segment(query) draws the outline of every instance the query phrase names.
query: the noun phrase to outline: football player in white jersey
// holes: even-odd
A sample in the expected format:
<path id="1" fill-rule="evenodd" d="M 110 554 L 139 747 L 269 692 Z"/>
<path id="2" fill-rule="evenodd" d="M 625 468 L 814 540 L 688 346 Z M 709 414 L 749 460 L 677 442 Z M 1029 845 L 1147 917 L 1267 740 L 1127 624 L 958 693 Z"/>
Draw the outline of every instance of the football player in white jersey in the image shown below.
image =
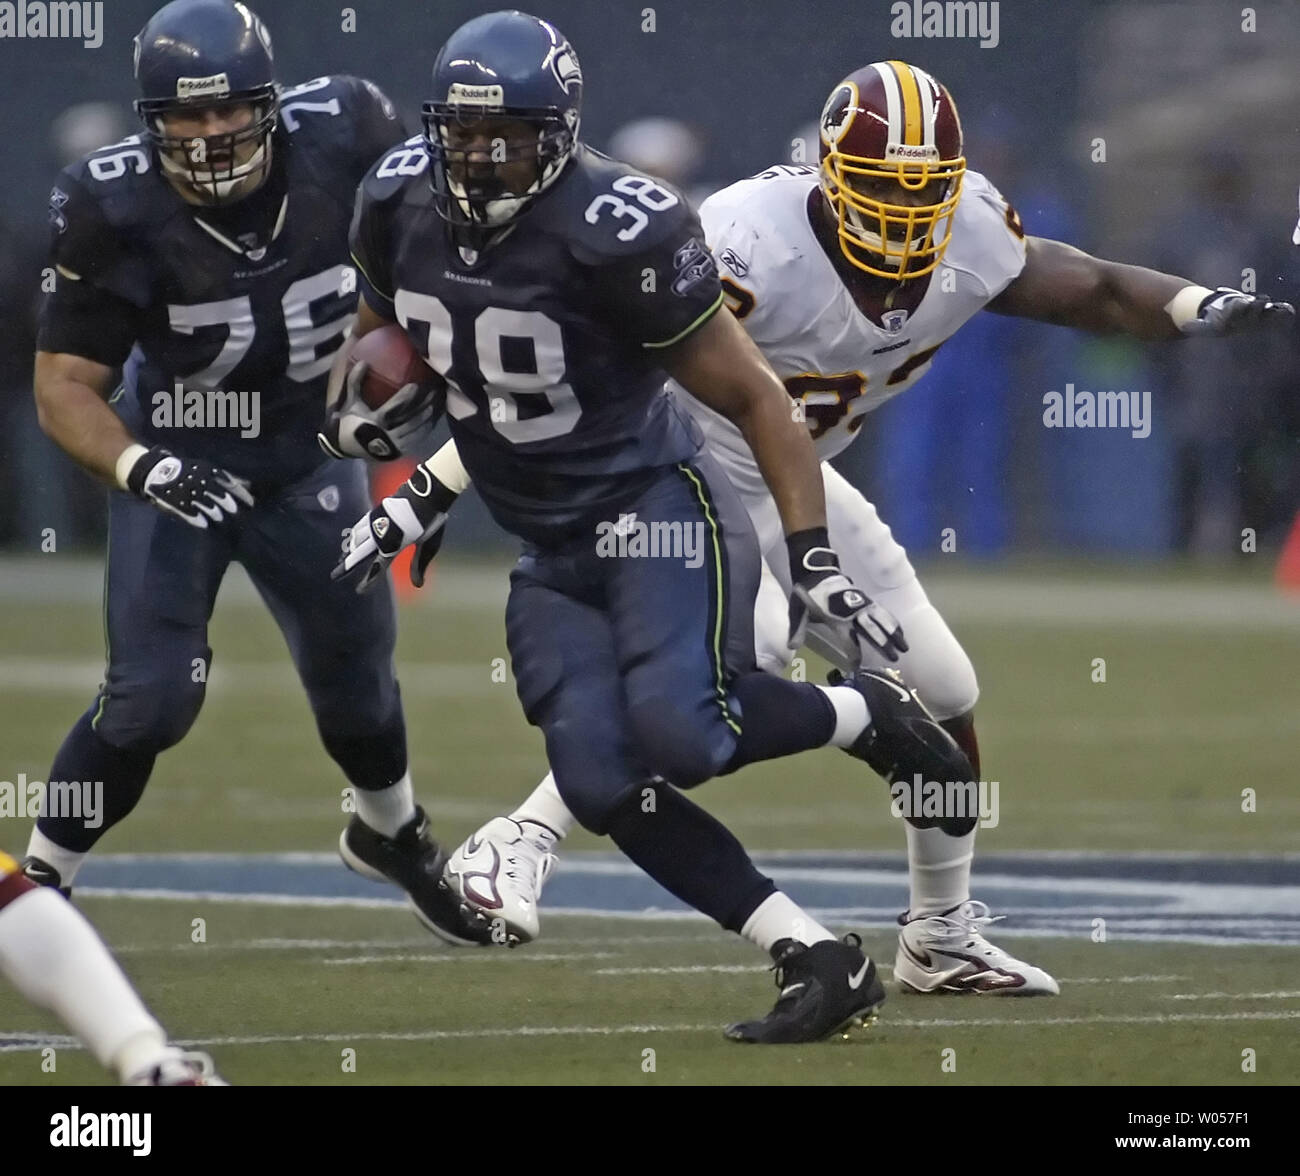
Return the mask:
<path id="1" fill-rule="evenodd" d="M 1293 307 L 1226 288 L 1211 290 L 1175 276 L 1094 258 L 1064 243 L 1027 236 L 1017 214 L 988 180 L 966 166 L 960 120 L 949 92 L 926 72 L 897 60 L 857 69 L 834 88 L 822 111 L 819 167 L 778 165 L 706 199 L 699 212 L 732 308 L 797 402 L 823 460 L 830 547 L 839 552 L 849 577 L 875 600 L 882 631 L 903 638 L 896 666 L 980 771 L 973 710 L 979 692 L 971 661 L 928 599 L 907 557 L 869 502 L 825 462 L 849 445 L 868 412 L 917 382 L 944 341 L 981 309 L 1104 333 L 1119 331 L 1149 341 L 1234 331 L 1293 316 Z M 970 900 L 970 879 L 977 813 L 913 818 L 907 822 L 910 907 L 901 917 L 895 979 L 918 993 L 1056 994 L 1059 986 L 1046 971 L 1014 958 L 982 935 L 991 918 L 985 904 Z M 453 854 L 445 877 L 472 911 L 507 928 L 509 942 L 526 941 L 537 934 L 536 902 L 559 840 L 574 824 L 548 777 L 518 811 L 490 821 Z M 754 624 L 760 665 L 779 674 L 791 661 L 789 575 L 779 518 L 752 456 L 736 428 L 689 396 L 680 402 L 698 420 L 711 452 L 746 501 L 767 561 Z M 842 664 L 858 655 L 813 626 L 807 644 Z M 866 647 L 863 660 L 885 664 L 879 651 Z"/>
<path id="2" fill-rule="evenodd" d="M 225 1086 L 206 1054 L 184 1051 L 168 1043 L 164 1030 L 143 1003 L 105 945 L 88 922 L 55 888 L 40 886 L 25 877 L 17 861 L 0 850 L 0 978 L 6 979 L 34 1004 L 59 1016 L 101 1064 L 115 1073 L 126 1086 Z"/>

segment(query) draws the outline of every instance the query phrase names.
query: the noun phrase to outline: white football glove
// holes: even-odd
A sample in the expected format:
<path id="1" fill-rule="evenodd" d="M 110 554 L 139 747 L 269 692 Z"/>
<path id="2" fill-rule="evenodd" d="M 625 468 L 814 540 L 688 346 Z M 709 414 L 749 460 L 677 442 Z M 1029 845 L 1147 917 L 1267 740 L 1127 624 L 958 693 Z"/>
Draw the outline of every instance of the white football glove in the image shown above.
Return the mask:
<path id="1" fill-rule="evenodd" d="M 1294 318 L 1295 310 L 1291 303 L 1254 296 L 1229 287 L 1219 287 L 1202 298 L 1196 309 L 1196 315 L 1179 324 L 1179 329 L 1186 335 L 1222 336 Z"/>
<path id="2" fill-rule="evenodd" d="M 149 503 L 199 529 L 207 529 L 209 522 L 218 525 L 237 513 L 240 503 L 252 508 L 254 499 L 246 481 L 201 459 L 180 458 L 158 444 L 131 460 L 131 454 L 144 448 L 138 445 L 124 454 L 125 462 L 131 462 L 124 479 L 125 488 Z"/>
<path id="3" fill-rule="evenodd" d="M 863 642 L 891 661 L 896 661 L 900 654 L 908 650 L 901 626 L 888 610 L 874 602 L 841 571 L 837 554 L 829 547 L 825 528 L 816 528 L 787 537 L 793 586 L 790 602 L 790 648 L 797 649 L 804 643 L 808 624 L 818 624 L 822 643 L 850 668 L 860 665 Z"/>
<path id="4" fill-rule="evenodd" d="M 437 398 L 435 389 L 412 383 L 405 385 L 379 409 L 369 407 L 361 397 L 361 390 L 370 365 L 365 361 L 358 361 L 348 372 L 335 402 L 330 406 L 325 427 L 318 435 L 318 442 L 329 455 L 336 458 L 356 457 L 382 461 L 392 460 L 406 453 L 418 452 L 431 436 Z"/>
<path id="5" fill-rule="evenodd" d="M 425 464 L 420 464 L 409 479 L 391 496 L 386 497 L 351 528 L 344 540 L 342 559 L 330 576 L 336 581 L 365 565 L 356 589 L 358 593 L 365 593 L 379 580 L 404 548 L 412 544 L 419 544 L 411 562 L 410 577 L 414 587 L 422 587 L 426 568 L 441 547 L 447 514 L 457 495 L 430 473 Z"/>

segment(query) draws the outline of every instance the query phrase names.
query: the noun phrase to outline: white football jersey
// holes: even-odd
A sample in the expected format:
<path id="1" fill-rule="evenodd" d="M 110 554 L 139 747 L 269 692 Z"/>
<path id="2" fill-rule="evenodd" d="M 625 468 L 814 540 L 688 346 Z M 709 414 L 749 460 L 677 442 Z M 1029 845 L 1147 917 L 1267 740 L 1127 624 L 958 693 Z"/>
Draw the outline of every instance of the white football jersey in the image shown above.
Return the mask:
<path id="1" fill-rule="evenodd" d="M 714 193 L 700 208 L 700 217 L 732 308 L 794 398 L 801 400 L 820 460 L 832 458 L 850 443 L 868 413 L 909 387 L 925 373 L 937 348 L 1020 274 L 1025 264 L 1024 230 L 997 190 L 980 174 L 967 170 L 949 245 L 920 302 L 913 311 L 885 311 L 880 325 L 863 314 L 815 235 L 807 215 L 808 194 L 819 184 L 816 167 L 780 165 Z M 680 401 L 700 425 L 712 451 L 741 491 L 758 492 L 763 486 L 748 446 L 730 422 L 674 385 Z"/>

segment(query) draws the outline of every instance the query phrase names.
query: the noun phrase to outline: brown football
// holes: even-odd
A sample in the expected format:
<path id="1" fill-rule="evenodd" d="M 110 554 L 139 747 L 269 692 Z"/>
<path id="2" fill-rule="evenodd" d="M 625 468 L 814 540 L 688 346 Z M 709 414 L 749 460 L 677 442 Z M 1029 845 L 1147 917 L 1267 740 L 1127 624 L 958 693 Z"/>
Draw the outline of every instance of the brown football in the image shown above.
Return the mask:
<path id="1" fill-rule="evenodd" d="M 408 382 L 430 387 L 442 384 L 440 378 L 429 368 L 410 341 L 404 329 L 398 324 L 390 324 L 368 333 L 357 342 L 349 357 L 349 368 L 363 360 L 370 365 L 361 389 L 361 397 L 370 408 L 380 408 Z"/>

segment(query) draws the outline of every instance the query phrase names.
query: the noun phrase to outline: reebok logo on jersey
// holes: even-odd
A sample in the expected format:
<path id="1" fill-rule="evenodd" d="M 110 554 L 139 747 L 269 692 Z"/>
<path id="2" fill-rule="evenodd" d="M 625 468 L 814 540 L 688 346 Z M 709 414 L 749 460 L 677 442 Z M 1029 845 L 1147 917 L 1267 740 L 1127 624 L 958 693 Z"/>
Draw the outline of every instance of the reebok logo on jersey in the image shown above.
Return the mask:
<path id="1" fill-rule="evenodd" d="M 719 260 L 738 277 L 744 278 L 749 273 L 749 265 L 736 254 L 731 248 L 726 248 L 719 256 Z"/>
<path id="2" fill-rule="evenodd" d="M 67 203 L 69 199 L 68 195 L 56 186 L 51 192 L 49 203 L 49 223 L 61 234 L 67 231 L 68 224 L 66 217 L 61 210 Z"/>
<path id="3" fill-rule="evenodd" d="M 692 238 L 675 252 L 673 260 L 675 275 L 671 288 L 674 295 L 683 296 L 709 276 L 716 273 L 716 266 L 712 256 L 697 238 Z"/>

